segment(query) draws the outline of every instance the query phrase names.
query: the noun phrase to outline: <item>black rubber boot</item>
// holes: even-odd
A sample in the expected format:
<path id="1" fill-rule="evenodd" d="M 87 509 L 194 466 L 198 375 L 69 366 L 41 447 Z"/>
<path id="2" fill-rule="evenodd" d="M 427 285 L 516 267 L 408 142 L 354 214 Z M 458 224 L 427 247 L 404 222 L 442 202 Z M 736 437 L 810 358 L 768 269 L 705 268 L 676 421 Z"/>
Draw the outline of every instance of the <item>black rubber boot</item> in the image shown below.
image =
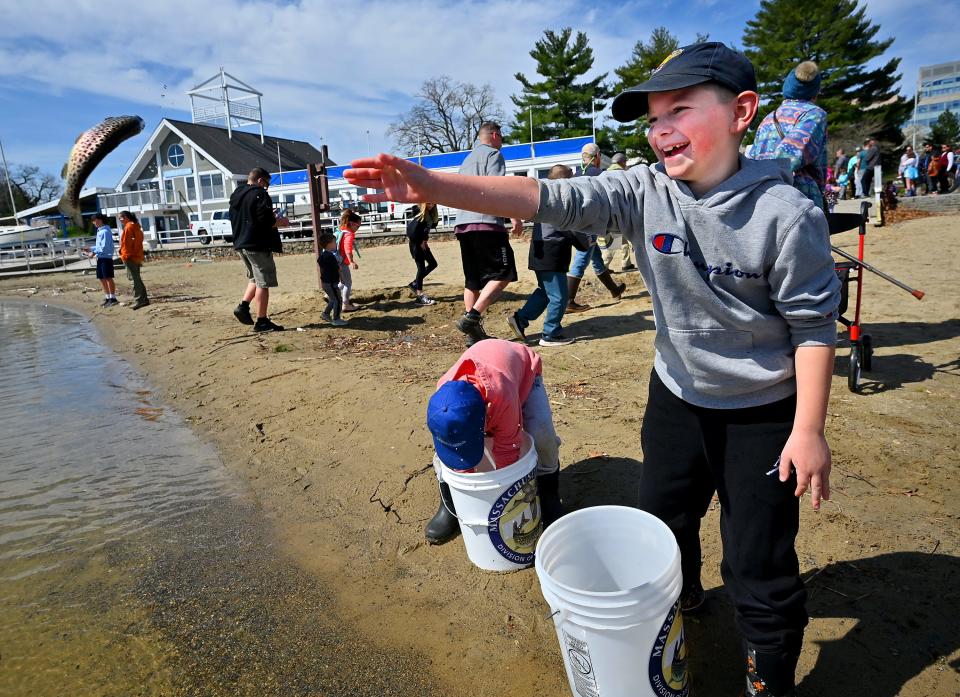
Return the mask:
<path id="1" fill-rule="evenodd" d="M 425 529 L 426 540 L 431 544 L 443 544 L 457 535 L 460 531 L 459 522 L 455 515 L 455 509 L 448 484 L 441 482 L 439 485 L 441 501 L 437 512 L 427 525 Z"/>
<path id="2" fill-rule="evenodd" d="M 567 275 L 568 299 L 567 306 L 565 312 L 568 313 L 577 313 L 586 311 L 590 309 L 590 305 L 583 305 L 579 304 L 575 301 L 575 297 L 582 279 L 573 276 Z"/>
<path id="3" fill-rule="evenodd" d="M 626 283 L 617 283 L 612 277 L 610 270 L 608 269 L 597 276 L 598 280 L 604 285 L 611 294 L 614 299 L 619 299 L 626 289 Z"/>
<path id="4" fill-rule="evenodd" d="M 544 529 L 565 514 L 559 494 L 559 469 L 552 473 L 537 476 L 538 492 L 541 509 L 541 518 Z"/>
<path id="5" fill-rule="evenodd" d="M 758 695 L 764 697 L 798 697 L 794 683 L 796 666 L 800 655 L 792 652 L 772 653 L 759 652 L 751 643 L 746 643 L 747 665 L 746 684 L 743 696 L 748 697 Z"/>

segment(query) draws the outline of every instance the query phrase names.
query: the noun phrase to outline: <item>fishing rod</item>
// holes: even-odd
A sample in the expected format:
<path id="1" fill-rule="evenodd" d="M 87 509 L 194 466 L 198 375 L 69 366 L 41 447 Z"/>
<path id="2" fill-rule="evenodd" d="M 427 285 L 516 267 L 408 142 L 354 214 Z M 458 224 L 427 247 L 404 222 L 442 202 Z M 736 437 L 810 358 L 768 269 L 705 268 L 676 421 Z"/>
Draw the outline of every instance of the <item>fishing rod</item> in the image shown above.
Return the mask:
<path id="1" fill-rule="evenodd" d="M 850 254 L 834 246 L 831 246 L 832 251 L 854 263 L 905 290 L 919 300 L 923 298 L 925 294 L 923 291 L 912 288 L 904 283 Z"/>

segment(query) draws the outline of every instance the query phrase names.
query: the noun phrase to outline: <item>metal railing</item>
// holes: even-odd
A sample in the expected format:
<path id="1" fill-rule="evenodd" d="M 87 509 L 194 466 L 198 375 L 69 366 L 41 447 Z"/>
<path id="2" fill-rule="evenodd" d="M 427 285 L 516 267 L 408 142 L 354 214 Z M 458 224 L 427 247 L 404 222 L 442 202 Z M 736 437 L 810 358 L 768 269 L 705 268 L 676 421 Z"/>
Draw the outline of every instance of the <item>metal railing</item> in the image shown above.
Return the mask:
<path id="1" fill-rule="evenodd" d="M 30 272 L 51 269 L 62 268 L 80 261 L 87 260 L 91 267 L 95 265 L 95 261 L 86 258 L 81 250 L 94 244 L 96 238 L 88 237 L 81 238 L 53 239 L 43 242 L 31 244 L 24 247 L 17 247 L 0 249 L 0 273 L 25 271 Z"/>
<path id="2" fill-rule="evenodd" d="M 180 209 L 182 205 L 175 192 L 168 191 L 164 189 L 146 189 L 144 190 L 103 194 L 98 194 L 99 207 L 106 212 L 125 209 L 141 211 L 148 208 Z"/>

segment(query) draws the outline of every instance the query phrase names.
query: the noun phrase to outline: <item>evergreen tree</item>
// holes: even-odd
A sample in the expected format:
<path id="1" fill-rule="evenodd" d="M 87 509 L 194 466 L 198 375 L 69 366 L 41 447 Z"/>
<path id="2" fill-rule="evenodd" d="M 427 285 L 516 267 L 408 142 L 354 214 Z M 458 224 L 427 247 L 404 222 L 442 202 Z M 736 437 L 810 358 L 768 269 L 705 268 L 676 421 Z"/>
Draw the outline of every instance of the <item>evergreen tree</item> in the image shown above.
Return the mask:
<path id="1" fill-rule="evenodd" d="M 648 41 L 638 40 L 627 63 L 614 70 L 619 80 L 615 84 L 613 92 L 617 94 L 628 88 L 639 84 L 649 79 L 655 69 L 674 51 L 680 46 L 678 39 L 666 28 L 661 26 L 654 29 Z M 647 141 L 645 132 L 648 125 L 645 118 L 641 118 L 634 122 L 619 125 L 610 135 L 612 150 L 625 152 L 629 156 L 639 155 L 651 162 L 655 160 L 654 154 Z M 709 36 L 698 34 L 696 43 L 707 41 Z"/>
<path id="2" fill-rule="evenodd" d="M 929 137 L 925 140 L 939 146 L 945 143 L 953 147 L 960 139 L 960 120 L 950 110 L 946 110 L 938 118 L 936 122 L 932 125 Z"/>
<path id="3" fill-rule="evenodd" d="M 601 112 L 610 93 L 603 83 L 606 73 L 583 82 L 577 82 L 593 68 L 594 58 L 585 33 L 579 31 L 571 44 L 572 28 L 565 28 L 558 32 L 547 29 L 530 54 L 537 63 L 537 73 L 544 79 L 533 83 L 521 73 L 514 75 L 522 86 L 521 94 L 510 97 L 517 109 L 510 128 L 512 141 L 527 141 L 530 136 L 530 120 L 532 109 L 533 140 L 582 136 L 591 134 L 591 99 L 595 112 Z"/>
<path id="4" fill-rule="evenodd" d="M 875 69 L 867 69 L 867 63 L 885 52 L 894 39 L 874 40 L 880 28 L 865 18 L 866 8 L 856 0 L 809 0 L 800 4 L 794 0 L 762 0 L 757 16 L 748 22 L 743 37 L 747 55 L 755 66 L 762 103 L 758 120 L 780 103 L 783 81 L 790 70 L 804 60 L 816 61 L 823 75 L 818 105 L 827 111 L 830 127 L 859 124 L 867 116 L 881 124 L 878 129 L 862 135 L 875 137 L 890 144 L 899 144 L 902 138 L 899 127 L 905 122 L 912 107 L 897 92 L 899 58 L 892 58 Z"/>

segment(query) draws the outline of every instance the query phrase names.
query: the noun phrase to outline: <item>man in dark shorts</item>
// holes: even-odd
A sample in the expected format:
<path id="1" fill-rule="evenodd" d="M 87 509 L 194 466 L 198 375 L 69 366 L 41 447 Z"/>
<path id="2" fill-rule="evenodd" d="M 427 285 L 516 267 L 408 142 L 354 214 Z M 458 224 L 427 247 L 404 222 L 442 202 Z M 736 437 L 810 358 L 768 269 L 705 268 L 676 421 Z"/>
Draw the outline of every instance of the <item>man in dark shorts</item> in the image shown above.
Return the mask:
<path id="1" fill-rule="evenodd" d="M 96 231 L 96 239 L 95 246 L 91 249 L 86 249 L 88 256 L 96 258 L 96 277 L 100 282 L 103 289 L 105 298 L 101 306 L 110 307 L 120 304 L 115 295 L 114 266 L 114 248 L 113 231 L 107 223 L 105 215 L 98 212 L 92 218 Z"/>
<path id="2" fill-rule="evenodd" d="M 518 278 L 513 251 L 509 243 L 509 235 L 502 218 L 468 211 L 460 211 L 455 222 L 454 232 L 460 246 L 464 277 L 464 299 L 465 313 L 456 323 L 458 329 L 466 335 L 468 347 L 479 341 L 489 338 L 482 326 L 482 314 L 492 304 L 507 285 Z M 495 122 L 484 122 L 480 127 L 475 146 L 459 168 L 459 173 L 478 176 L 504 176 L 506 172 L 505 162 L 500 150 L 502 146 L 501 127 Z M 522 220 L 512 220 L 513 232 L 522 232 Z"/>
<path id="3" fill-rule="evenodd" d="M 278 286 L 276 269 L 273 254 L 282 252 L 282 245 L 271 200 L 266 190 L 270 183 L 270 174 L 262 168 L 255 168 L 249 173 L 247 183 L 237 187 L 230 198 L 230 217 L 234 241 L 233 245 L 244 262 L 248 284 L 241 301 L 234 311 L 235 316 L 242 324 L 253 325 L 254 332 L 282 331 L 283 327 L 272 322 L 267 315 L 270 288 Z M 257 318 L 255 322 L 249 311 L 252 299 L 256 301 Z"/>

